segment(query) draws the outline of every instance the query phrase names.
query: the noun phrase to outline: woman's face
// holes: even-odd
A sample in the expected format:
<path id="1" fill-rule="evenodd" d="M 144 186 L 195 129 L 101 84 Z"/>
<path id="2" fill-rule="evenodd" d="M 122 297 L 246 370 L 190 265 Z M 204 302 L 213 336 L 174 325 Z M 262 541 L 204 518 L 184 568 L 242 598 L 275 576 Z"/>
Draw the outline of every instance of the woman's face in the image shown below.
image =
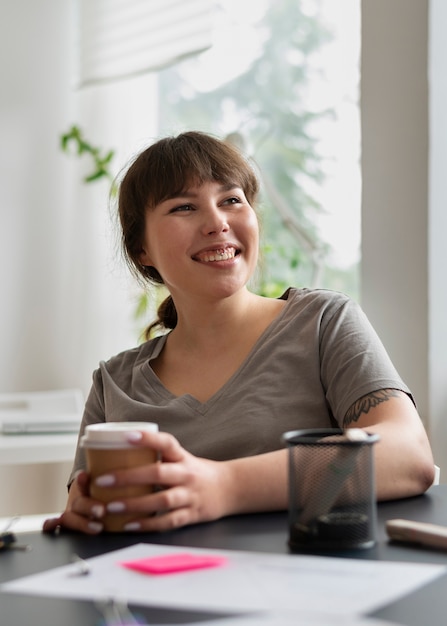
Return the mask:
<path id="1" fill-rule="evenodd" d="M 227 297 L 245 286 L 256 268 L 259 245 L 259 231 L 256 213 L 237 184 L 229 185 L 212 181 L 197 185 L 193 184 L 175 196 L 162 202 L 152 209 L 147 209 L 143 251 L 140 260 L 142 264 L 155 267 L 175 300 L 180 295 L 211 298 Z"/>

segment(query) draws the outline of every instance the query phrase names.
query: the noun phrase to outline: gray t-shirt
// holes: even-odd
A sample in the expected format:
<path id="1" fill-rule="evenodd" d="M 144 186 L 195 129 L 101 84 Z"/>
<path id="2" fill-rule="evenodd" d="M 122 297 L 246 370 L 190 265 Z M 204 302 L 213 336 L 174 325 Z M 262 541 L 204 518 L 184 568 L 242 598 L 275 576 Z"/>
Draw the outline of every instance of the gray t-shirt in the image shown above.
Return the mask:
<path id="1" fill-rule="evenodd" d="M 380 340 L 357 303 L 340 293 L 327 290 L 291 289 L 281 297 L 288 301 L 282 311 L 261 336 L 241 366 L 222 387 L 205 403 L 200 402 L 190 395 L 175 396 L 167 390 L 152 370 L 150 361 L 159 355 L 166 341 L 166 335 L 156 338 L 101 363 L 94 373 L 92 389 L 87 400 L 80 435 L 87 424 L 104 421 L 152 421 L 158 423 L 159 429 L 173 434 L 185 448 L 195 455 L 217 460 L 255 455 L 284 447 L 281 436 L 285 431 L 306 428 L 326 428 L 341 425 L 346 413 L 353 403 L 366 394 L 385 388 L 395 388 L 410 393 L 396 371 Z M 78 447 L 73 471 L 84 468 L 84 452 Z"/>

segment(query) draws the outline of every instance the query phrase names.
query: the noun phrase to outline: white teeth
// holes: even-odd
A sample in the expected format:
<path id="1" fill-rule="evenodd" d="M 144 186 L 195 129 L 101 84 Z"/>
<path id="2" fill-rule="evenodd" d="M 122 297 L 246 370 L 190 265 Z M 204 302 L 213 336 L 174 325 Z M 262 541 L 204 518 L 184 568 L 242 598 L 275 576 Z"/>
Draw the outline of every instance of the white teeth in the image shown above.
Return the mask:
<path id="1" fill-rule="evenodd" d="M 228 249 L 223 249 L 212 251 L 205 252 L 197 256 L 200 261 L 205 262 L 221 261 L 228 260 L 234 258 L 235 254 L 235 248 L 226 248 Z"/>

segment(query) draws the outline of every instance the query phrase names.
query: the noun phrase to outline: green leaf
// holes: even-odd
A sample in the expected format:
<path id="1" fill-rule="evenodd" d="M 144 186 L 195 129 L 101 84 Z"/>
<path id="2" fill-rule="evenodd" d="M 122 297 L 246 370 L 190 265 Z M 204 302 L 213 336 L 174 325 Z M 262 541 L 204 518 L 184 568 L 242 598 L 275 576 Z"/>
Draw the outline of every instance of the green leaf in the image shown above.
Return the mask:
<path id="1" fill-rule="evenodd" d="M 107 173 L 101 170 L 97 170 L 91 174 L 83 178 L 86 183 L 89 183 L 98 180 L 103 177 L 107 176 Z"/>
<path id="2" fill-rule="evenodd" d="M 109 168 L 109 166 L 115 154 L 115 150 L 109 150 L 101 157 L 101 148 L 92 146 L 84 137 L 81 130 L 78 126 L 73 125 L 68 132 L 61 135 L 60 140 L 61 149 L 65 152 L 68 152 L 70 142 L 76 145 L 76 151 L 78 156 L 86 154 L 90 155 L 93 162 L 93 173 L 84 177 L 83 182 L 90 183 L 105 177 L 112 181 L 114 177 Z M 113 188 L 110 193 L 114 193 Z"/>
<path id="3" fill-rule="evenodd" d="M 139 319 L 145 316 L 147 312 L 149 304 L 149 297 L 146 292 L 142 292 L 138 298 L 136 308 L 134 314 L 135 319 Z"/>

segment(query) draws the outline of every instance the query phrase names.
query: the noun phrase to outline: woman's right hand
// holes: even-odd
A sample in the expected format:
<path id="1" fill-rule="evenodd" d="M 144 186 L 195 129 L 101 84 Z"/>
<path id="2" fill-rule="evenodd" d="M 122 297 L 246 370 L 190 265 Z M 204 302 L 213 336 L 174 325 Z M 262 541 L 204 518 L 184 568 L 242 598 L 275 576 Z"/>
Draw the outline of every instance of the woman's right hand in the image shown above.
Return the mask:
<path id="1" fill-rule="evenodd" d="M 103 504 L 89 497 L 89 475 L 85 472 L 81 471 L 77 475 L 70 487 L 66 510 L 58 517 L 45 520 L 42 530 L 46 533 L 52 533 L 56 532 L 61 528 L 79 531 L 88 534 L 97 534 L 103 531 L 103 525 L 100 521 L 105 512 L 105 508 Z"/>

